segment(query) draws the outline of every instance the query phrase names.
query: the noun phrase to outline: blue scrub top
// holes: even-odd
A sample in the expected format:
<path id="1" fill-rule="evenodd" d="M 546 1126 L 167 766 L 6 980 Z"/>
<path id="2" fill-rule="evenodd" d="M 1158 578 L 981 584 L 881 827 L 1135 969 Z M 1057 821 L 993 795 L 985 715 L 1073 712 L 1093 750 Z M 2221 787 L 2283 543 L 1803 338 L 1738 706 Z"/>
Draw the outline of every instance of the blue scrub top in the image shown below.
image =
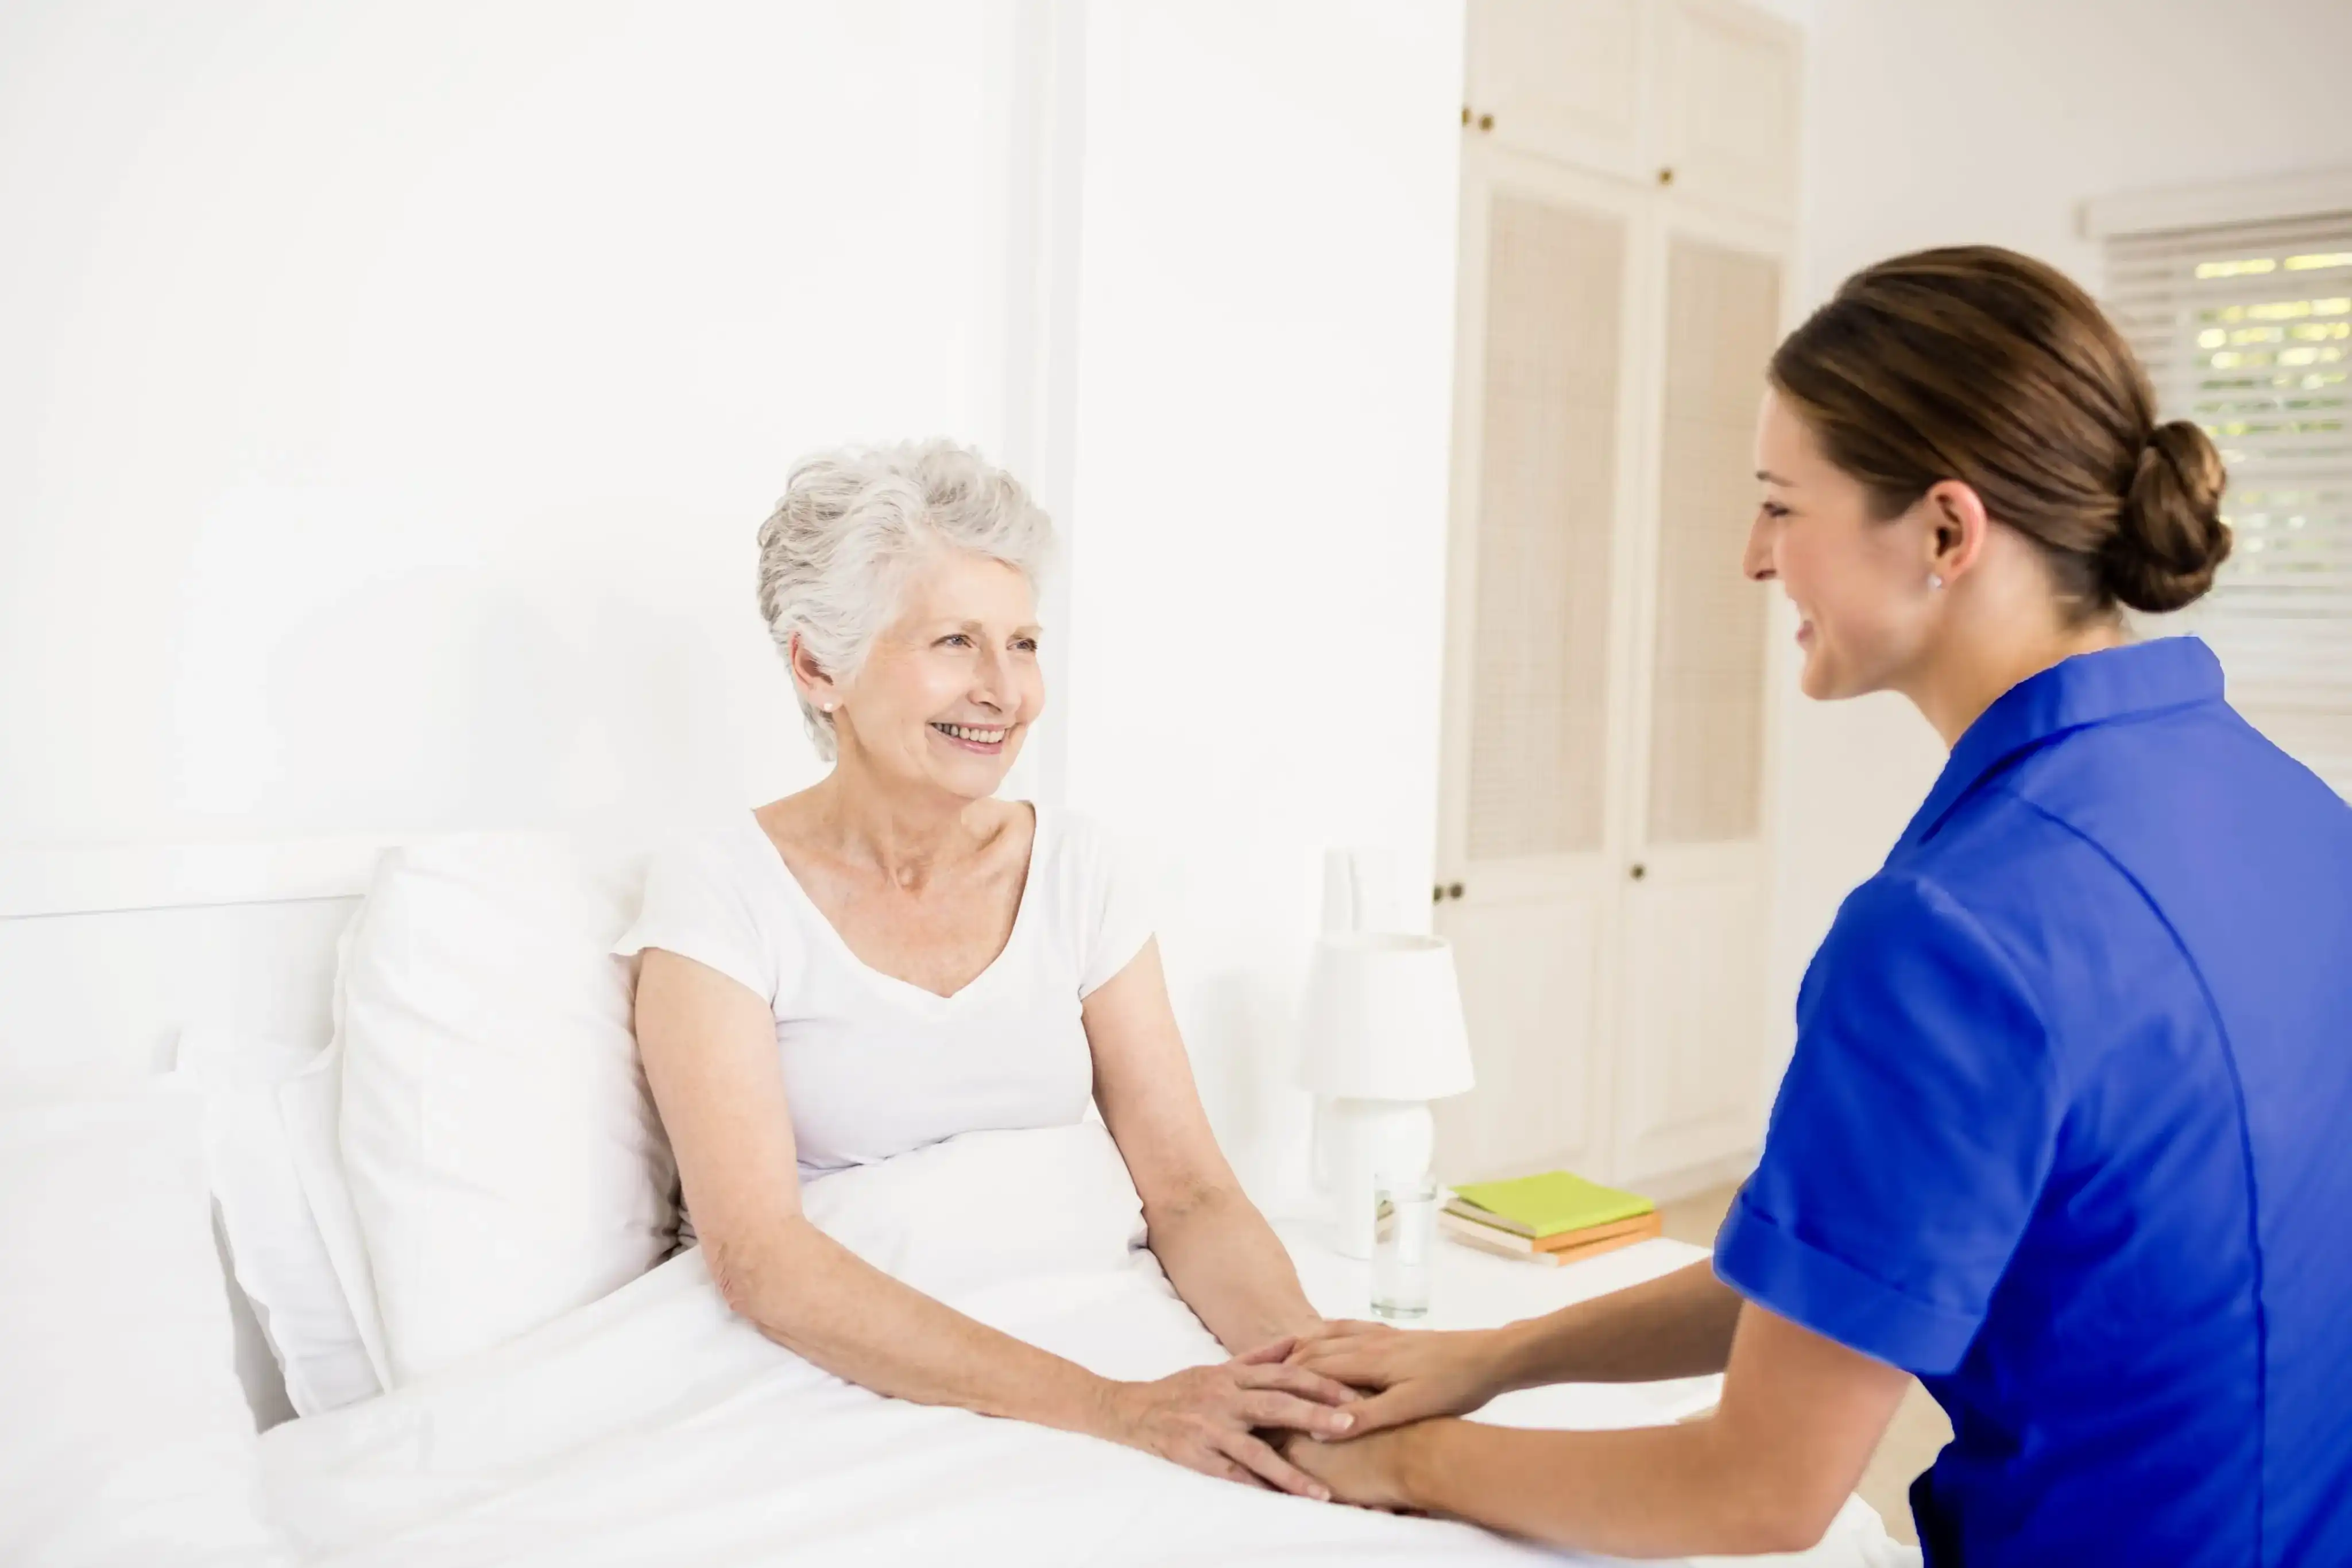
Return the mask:
<path id="1" fill-rule="evenodd" d="M 1760 1160 L 1718 1235 L 1715 1269 L 1744 1298 L 1920 1378 L 1953 1419 L 1955 1437 L 1912 1493 L 1927 1563 L 2254 1564 L 2352 1562 L 2352 808 L 2226 706 L 2221 667 L 2202 642 L 2180 637 L 2080 655 L 2017 685 L 1972 725 L 1882 870 L 1845 901 L 1800 991 L 1799 1035 Z"/>

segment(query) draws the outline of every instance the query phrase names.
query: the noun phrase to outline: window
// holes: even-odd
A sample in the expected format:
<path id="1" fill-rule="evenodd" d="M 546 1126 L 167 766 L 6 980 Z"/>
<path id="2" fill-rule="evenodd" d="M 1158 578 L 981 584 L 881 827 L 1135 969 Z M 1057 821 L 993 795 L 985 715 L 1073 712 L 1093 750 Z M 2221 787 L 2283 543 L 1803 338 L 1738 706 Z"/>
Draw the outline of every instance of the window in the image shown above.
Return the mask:
<path id="1" fill-rule="evenodd" d="M 2275 742 L 2352 798 L 2352 203 L 2345 210 L 2295 217 L 2107 234 L 2107 305 L 2152 374 L 2163 417 L 2194 419 L 2215 439 L 2231 473 L 2222 511 L 2236 538 L 2232 555 L 2207 599 L 2148 629 L 2192 632 L 2209 641 L 2224 664 L 2231 703 Z"/>

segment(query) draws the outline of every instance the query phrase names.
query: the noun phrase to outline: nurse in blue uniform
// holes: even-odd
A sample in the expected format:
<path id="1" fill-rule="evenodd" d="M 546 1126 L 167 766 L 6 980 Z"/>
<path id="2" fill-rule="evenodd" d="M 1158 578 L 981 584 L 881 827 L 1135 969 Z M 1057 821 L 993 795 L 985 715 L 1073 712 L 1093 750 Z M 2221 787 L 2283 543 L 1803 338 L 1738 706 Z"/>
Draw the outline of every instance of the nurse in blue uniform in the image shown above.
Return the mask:
<path id="1" fill-rule="evenodd" d="M 1746 569 L 1794 602 L 1809 696 L 1903 693 L 1950 746 L 1949 762 L 1880 871 L 1844 902 L 1801 988 L 1797 1041 L 1762 1154 L 1704 1265 L 1607 1299 L 1487 1333 L 1416 1333 L 1335 1322 L 1297 1358 L 1369 1391 L 1350 1440 L 1290 1445 L 1298 1461 L 1350 1500 L 1444 1512 L 1557 1543 L 1630 1555 L 1802 1549 L 1821 1537 L 1916 1376 L 1950 1414 L 1956 1436 L 1911 1494 L 1927 1563 L 2352 1563 L 2352 808 L 2229 706 L 2222 666 L 2192 637 L 2136 641 L 2120 611 L 2175 611 L 2203 594 L 2230 549 L 2220 456 L 2196 425 L 2158 422 L 2147 377 L 2093 301 L 2053 269 L 2006 251 L 1969 247 L 1901 256 L 1857 274 L 1777 351 L 1759 426 L 1759 504 Z M 1691 1426 L 1619 1433 L 1520 1432 L 1454 1418 L 1507 1389 L 1556 1381 L 1643 1379 L 1726 1371 L 1718 1412 Z"/>

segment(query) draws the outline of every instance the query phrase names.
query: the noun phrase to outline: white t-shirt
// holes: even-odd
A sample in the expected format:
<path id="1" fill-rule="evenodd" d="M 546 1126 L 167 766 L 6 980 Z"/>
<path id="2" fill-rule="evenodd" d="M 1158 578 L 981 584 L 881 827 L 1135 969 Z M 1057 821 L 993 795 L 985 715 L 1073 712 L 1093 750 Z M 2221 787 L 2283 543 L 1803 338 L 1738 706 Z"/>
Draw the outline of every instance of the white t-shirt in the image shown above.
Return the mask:
<path id="1" fill-rule="evenodd" d="M 1088 818 L 1035 806 L 1035 832 L 1022 900 L 1007 944 L 990 967 L 952 997 L 943 997 L 866 966 L 812 901 L 750 811 L 655 855 L 638 919 L 613 950 L 625 957 L 657 946 L 728 975 L 771 1003 L 803 1181 L 976 1130 L 1058 1126 L 1081 1121 L 1092 1102 L 1092 1059 L 1079 1013 L 1081 999 L 1125 968 L 1152 934 L 1130 882 L 1118 875 L 1108 838 Z"/>

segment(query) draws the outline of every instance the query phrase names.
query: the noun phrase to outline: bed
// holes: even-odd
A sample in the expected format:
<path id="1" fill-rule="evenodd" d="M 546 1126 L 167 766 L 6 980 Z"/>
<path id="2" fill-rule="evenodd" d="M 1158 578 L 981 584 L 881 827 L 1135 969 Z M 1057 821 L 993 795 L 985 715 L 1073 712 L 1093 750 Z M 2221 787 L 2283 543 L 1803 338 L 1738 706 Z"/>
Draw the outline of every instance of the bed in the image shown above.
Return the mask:
<path id="1" fill-rule="evenodd" d="M 803 1363 L 730 1315 L 690 1246 L 606 1295 L 374 1398 L 296 1420 L 249 1312 L 240 1312 L 236 1364 L 255 1420 L 263 1511 L 296 1561 L 331 1565 L 995 1563 L 1496 1563 L 1561 1559 L 1458 1524 L 1319 1505 L 1209 1479 L 1097 1439 L 879 1397 Z M 325 1035 L 335 950 L 379 845 L 348 841 L 248 849 L 0 856 L 0 1061 L 16 1077 L 55 1067 L 61 1037 L 76 1041 L 75 1077 L 153 1071 L 190 1017 Z M 1117 1377 L 1153 1377 L 1223 1354 L 1171 1290 L 1140 1238 L 1139 1210 L 1106 1134 L 1091 1124 L 1038 1133 L 975 1134 L 811 1185 L 811 1217 L 867 1259 L 978 1318 Z M 1597 1388 L 1557 1391 L 1492 1413 L 1520 1424 L 1610 1426 L 1675 1417 L 1691 1400 Z M 1897 1563 L 1875 1515 L 1853 1501 L 1805 1563 Z M 1681 1260 L 1664 1255 L 1614 1265 L 1619 1284 Z"/>

